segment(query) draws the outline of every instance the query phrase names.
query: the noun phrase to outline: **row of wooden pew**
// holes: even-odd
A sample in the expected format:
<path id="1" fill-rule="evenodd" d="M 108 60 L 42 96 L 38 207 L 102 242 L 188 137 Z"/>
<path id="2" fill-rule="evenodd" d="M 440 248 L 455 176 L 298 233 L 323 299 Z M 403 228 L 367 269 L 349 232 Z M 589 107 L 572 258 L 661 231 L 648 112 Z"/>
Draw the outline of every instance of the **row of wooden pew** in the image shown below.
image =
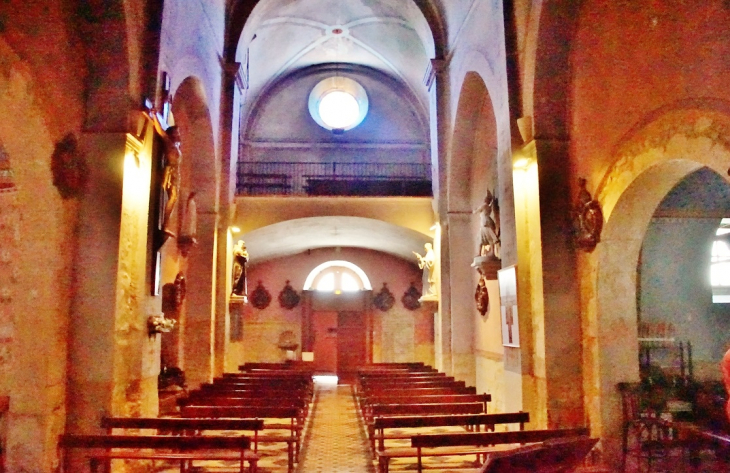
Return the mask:
<path id="1" fill-rule="evenodd" d="M 286 445 L 288 473 L 293 472 L 301 445 L 302 431 L 306 422 L 313 392 L 312 373 L 305 366 L 255 363 L 240 366 L 241 372 L 227 374 L 189 393 L 187 397 L 179 399 L 181 418 L 131 418 L 107 417 L 102 419 L 101 426 L 107 433 L 99 435 L 62 435 L 59 444 L 67 457 L 72 450 L 84 450 L 92 473 L 110 472 L 110 462 L 115 459 L 138 460 L 163 460 L 179 462 L 181 472 L 192 471 L 193 461 L 225 460 L 238 462 L 240 473 L 246 472 L 256 473 L 260 457 L 259 443 L 282 443 Z M 226 435 L 199 435 L 205 431 L 226 431 Z M 139 434 L 140 429 L 156 431 L 156 435 Z M 74 471 L 68 461 L 64 461 L 67 471 Z"/>
<path id="2" fill-rule="evenodd" d="M 380 473 L 387 473 L 392 459 L 415 459 L 418 473 L 423 470 L 423 457 L 476 456 L 476 471 L 508 471 L 496 469 L 509 465 L 517 458 L 526 465 L 543 465 L 538 469 L 528 468 L 522 471 L 539 471 L 553 459 L 564 463 L 579 463 L 593 447 L 598 440 L 589 438 L 587 429 L 524 430 L 530 414 L 523 412 L 489 414 L 487 409 L 492 397 L 488 394 L 478 394 L 474 388 L 420 363 L 381 363 L 361 367 L 358 372 L 357 399 L 360 411 Z M 520 430 L 496 432 L 496 425 L 512 425 Z M 410 447 L 397 445 L 410 439 Z M 432 433 L 436 427 L 449 433 Z"/>

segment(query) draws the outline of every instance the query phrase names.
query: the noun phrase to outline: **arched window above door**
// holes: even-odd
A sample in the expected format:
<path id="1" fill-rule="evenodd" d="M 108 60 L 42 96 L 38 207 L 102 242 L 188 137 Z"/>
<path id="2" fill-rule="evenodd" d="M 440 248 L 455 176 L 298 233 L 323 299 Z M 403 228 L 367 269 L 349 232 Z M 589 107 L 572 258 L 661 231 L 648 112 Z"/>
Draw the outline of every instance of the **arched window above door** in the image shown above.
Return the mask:
<path id="1" fill-rule="evenodd" d="M 305 280 L 304 290 L 312 290 L 337 293 L 348 292 L 354 292 L 362 290 L 373 290 L 367 276 L 363 270 L 357 266 L 347 261 L 341 260 L 334 260 L 322 264 L 313 269 Z"/>

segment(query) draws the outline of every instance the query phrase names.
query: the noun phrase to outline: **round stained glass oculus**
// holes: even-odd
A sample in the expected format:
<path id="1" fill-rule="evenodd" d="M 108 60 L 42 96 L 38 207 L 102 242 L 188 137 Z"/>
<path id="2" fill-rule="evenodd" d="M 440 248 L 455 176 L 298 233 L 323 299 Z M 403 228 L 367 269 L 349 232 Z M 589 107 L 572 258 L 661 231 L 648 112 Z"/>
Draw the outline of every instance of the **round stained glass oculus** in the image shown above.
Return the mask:
<path id="1" fill-rule="evenodd" d="M 349 93 L 339 90 L 334 90 L 324 95 L 319 102 L 319 114 L 323 122 L 333 129 L 345 129 L 357 120 L 359 116 L 359 105 L 356 99 Z"/>
<path id="2" fill-rule="evenodd" d="M 335 76 L 320 81 L 312 90 L 309 96 L 308 106 L 310 114 L 317 124 L 336 133 L 349 130 L 357 126 L 364 120 L 368 110 L 368 99 L 364 88 L 357 82 L 347 77 Z"/>

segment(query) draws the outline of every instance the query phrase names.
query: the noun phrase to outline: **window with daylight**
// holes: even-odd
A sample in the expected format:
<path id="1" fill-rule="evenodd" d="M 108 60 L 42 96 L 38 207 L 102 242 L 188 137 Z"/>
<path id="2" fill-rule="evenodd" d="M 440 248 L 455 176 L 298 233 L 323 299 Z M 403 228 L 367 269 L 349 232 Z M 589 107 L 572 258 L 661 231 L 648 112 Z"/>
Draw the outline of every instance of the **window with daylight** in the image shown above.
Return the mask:
<path id="1" fill-rule="evenodd" d="M 716 232 L 716 236 L 713 242 L 711 256 L 711 272 L 710 276 L 714 303 L 730 303 L 730 218 L 724 218 Z"/>
<path id="2" fill-rule="evenodd" d="M 358 82 L 346 77 L 335 76 L 320 81 L 312 90 L 309 97 L 309 112 L 313 119 L 321 126 L 336 133 L 349 130 L 357 126 L 364 120 L 368 110 L 368 99 L 365 90 Z"/>
<path id="3" fill-rule="evenodd" d="M 305 281 L 304 290 L 313 290 L 338 294 L 345 292 L 353 292 L 372 289 L 369 280 L 364 272 L 358 266 L 346 261 L 330 261 L 319 266 L 312 270 Z"/>

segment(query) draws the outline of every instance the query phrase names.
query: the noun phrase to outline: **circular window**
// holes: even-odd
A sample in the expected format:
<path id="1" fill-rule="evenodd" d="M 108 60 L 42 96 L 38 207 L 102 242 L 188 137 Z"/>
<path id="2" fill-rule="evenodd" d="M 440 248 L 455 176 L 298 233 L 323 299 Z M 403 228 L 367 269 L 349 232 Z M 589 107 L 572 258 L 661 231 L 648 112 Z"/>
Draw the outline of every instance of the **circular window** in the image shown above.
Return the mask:
<path id="1" fill-rule="evenodd" d="M 368 108 L 368 100 L 365 91 L 361 85 L 352 79 L 337 76 L 328 78 L 319 82 L 313 89 L 309 97 L 309 109 L 311 117 L 323 128 L 336 132 L 349 130 L 360 124 L 366 116 Z"/>

